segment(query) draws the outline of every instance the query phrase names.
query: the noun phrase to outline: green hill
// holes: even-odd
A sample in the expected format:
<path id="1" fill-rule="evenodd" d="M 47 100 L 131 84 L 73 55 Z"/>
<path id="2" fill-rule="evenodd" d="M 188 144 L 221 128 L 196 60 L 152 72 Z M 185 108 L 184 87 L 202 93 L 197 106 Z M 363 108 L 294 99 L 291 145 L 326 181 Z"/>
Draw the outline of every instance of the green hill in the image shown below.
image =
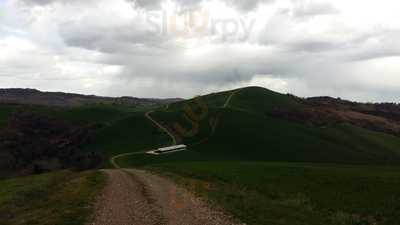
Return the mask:
<path id="1" fill-rule="evenodd" d="M 275 108 L 282 107 L 288 109 L 294 109 L 302 107 L 300 103 L 290 96 L 271 91 L 267 89 L 258 87 L 249 87 L 247 88 L 239 89 L 232 98 L 229 105 L 229 108 L 238 109 L 242 109 L 250 112 L 259 113 L 265 113 Z"/>
<path id="2" fill-rule="evenodd" d="M 195 99 L 187 100 L 170 104 L 155 109 L 151 116 L 174 133 L 179 141 L 188 145 L 191 153 L 179 153 L 169 156 L 137 156 L 133 159 L 119 159 L 127 162 L 126 165 L 135 165 L 174 160 L 175 156 L 177 161 L 220 160 L 278 161 L 299 162 L 313 162 L 359 164 L 392 164 L 400 162 L 400 138 L 386 133 L 369 130 L 346 123 L 333 123 L 326 126 L 313 126 L 309 124 L 270 116 L 275 109 L 290 111 L 300 110 L 307 107 L 295 97 L 278 93 L 260 87 L 251 87 L 201 96 Z M 85 106 L 63 108 L 59 107 L 29 106 L 32 111 L 72 123 L 79 124 L 98 124 L 98 128 L 95 132 L 93 139 L 83 150 L 88 151 L 102 152 L 111 157 L 118 154 L 147 150 L 169 144 L 170 138 L 143 115 L 151 108 L 123 106 L 125 105 L 89 105 Z M 5 123 L 12 113 L 22 107 L 15 105 L 3 105 L 0 115 L 0 125 Z"/>
<path id="3" fill-rule="evenodd" d="M 180 161 L 211 160 L 218 160 L 222 158 L 226 160 L 273 161 L 338 163 L 355 164 L 395 164 L 400 162 L 400 138 L 386 133 L 372 131 L 345 123 L 333 123 L 327 126 L 314 126 L 304 123 L 277 118 L 269 115 L 274 109 L 295 110 L 307 107 L 292 96 L 280 94 L 263 88 L 251 87 L 242 89 L 208 95 L 198 98 L 201 100 L 189 100 L 177 103 L 161 109 L 152 114 L 154 118 L 175 133 L 181 141 L 189 146 L 191 153 L 178 153 L 173 156 L 149 156 L 135 157 L 137 164 L 153 162 L 158 162 L 175 160 Z M 199 121 L 191 122 L 189 118 L 192 113 L 203 116 Z M 182 133 L 176 130 L 176 123 L 186 131 Z M 232 92 L 233 94 L 228 105 L 224 105 Z M 124 161 L 131 161 L 127 165 L 136 161 L 128 159 L 120 159 Z M 186 107 L 192 108 L 191 113 L 187 113 Z"/>
<path id="4" fill-rule="evenodd" d="M 247 224 L 259 225 L 264 224 L 299 225 L 317 224 L 337 225 L 374 224 L 393 225 L 399 218 L 400 190 L 398 185 L 400 156 L 400 137 L 389 129 L 376 130 L 386 118 L 377 114 L 358 111 L 364 105 L 357 105 L 357 109 L 352 109 L 352 103 L 342 106 L 328 104 L 320 107 L 314 98 L 312 105 L 303 99 L 256 87 L 251 87 L 211 94 L 154 108 L 132 107 L 120 105 L 91 105 L 65 108 L 38 106 L 30 106 L 30 111 L 79 126 L 89 124 L 96 125 L 90 141 L 81 150 L 85 152 L 99 152 L 107 158 L 126 153 L 138 153 L 117 158 L 117 163 L 122 167 L 139 167 L 169 176 L 199 195 L 207 198 Z M 86 194 L 73 196 L 72 204 L 65 200 L 59 207 L 68 210 L 67 206 L 81 201 L 85 203 L 94 192 L 88 190 L 91 181 L 96 192 L 103 183 L 102 177 L 92 173 L 70 173 L 60 172 L 38 176 L 2 181 L 1 185 L 5 187 L 6 192 L 0 200 L 7 203 L 7 207 L 0 207 L 0 214 L 16 206 L 18 214 L 40 224 L 40 219 L 29 214 L 32 206 L 23 207 L 11 205 L 18 199 L 17 193 L 29 194 L 37 191 L 36 186 L 26 185 L 27 191 L 22 186 L 32 180 L 41 187 L 48 187 L 61 173 L 62 183 L 70 187 L 68 180 L 72 177 L 84 176 L 82 187 Z M 171 138 L 144 115 L 152 109 L 151 117 L 174 134 L 178 142 L 187 144 L 189 151 L 155 156 L 140 152 L 171 144 Z M 22 107 L 14 105 L 2 105 L 0 116 L 0 126 Z M 81 222 L 88 212 L 85 208 L 77 208 L 68 215 L 78 215 Z M 45 192 L 50 202 L 54 188 L 47 188 Z M 64 221 L 57 217 L 64 214 L 56 212 L 53 221 Z M 48 209 L 40 205 L 38 215 Z M 57 208 L 52 200 L 49 207 Z M 392 120 L 394 129 L 398 121 Z M 7 223 L 14 224 L 11 217 Z M 388 113 L 393 119 L 398 116 Z"/>
<path id="5" fill-rule="evenodd" d="M 162 146 L 170 142 L 169 137 L 161 131 L 156 128 L 153 123 L 145 117 L 143 111 L 138 113 L 132 113 L 122 119 L 114 121 L 97 131 L 91 143 L 83 149 L 86 151 L 101 151 L 105 153 L 109 156 L 113 156 L 119 154 L 132 152 L 143 151 Z"/>
<path id="6" fill-rule="evenodd" d="M 211 203 L 223 208 L 246 224 L 260 225 L 265 224 L 296 225 L 324 224 L 331 225 L 364 225 L 380 224 L 385 225 L 396 224 L 399 218 L 399 203 L 400 189 L 398 185 L 400 156 L 400 138 L 383 132 L 378 132 L 335 120 L 322 126 L 272 116 L 275 110 L 294 111 L 304 110 L 309 106 L 296 97 L 281 94 L 260 88 L 253 87 L 208 95 L 196 100 L 188 100 L 161 108 L 152 114 L 154 118 L 175 133 L 181 141 L 189 146 L 189 151 L 156 156 L 142 154 L 119 158 L 118 163 L 124 167 L 144 166 L 144 168 L 168 176 L 200 196 L 209 199 Z M 176 124 L 180 125 L 186 132 L 177 131 Z"/>

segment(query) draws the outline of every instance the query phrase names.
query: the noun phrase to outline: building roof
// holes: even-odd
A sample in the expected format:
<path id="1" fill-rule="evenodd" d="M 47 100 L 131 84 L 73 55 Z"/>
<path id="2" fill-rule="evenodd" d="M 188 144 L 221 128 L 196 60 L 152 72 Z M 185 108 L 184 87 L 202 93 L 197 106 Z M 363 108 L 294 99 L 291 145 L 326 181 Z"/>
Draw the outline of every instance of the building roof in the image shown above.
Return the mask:
<path id="1" fill-rule="evenodd" d="M 173 145 L 175 146 L 171 146 L 162 148 L 158 148 L 158 150 L 163 151 L 173 150 L 176 149 L 181 148 L 185 148 L 188 146 L 184 145 Z"/>

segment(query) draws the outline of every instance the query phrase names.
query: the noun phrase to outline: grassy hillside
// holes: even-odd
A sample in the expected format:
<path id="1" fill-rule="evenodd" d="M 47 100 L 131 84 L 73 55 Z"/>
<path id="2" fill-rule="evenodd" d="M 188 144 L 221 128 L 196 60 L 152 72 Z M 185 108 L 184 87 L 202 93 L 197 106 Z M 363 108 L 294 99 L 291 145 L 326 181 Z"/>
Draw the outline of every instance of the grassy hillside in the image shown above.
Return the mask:
<path id="1" fill-rule="evenodd" d="M 170 130 L 174 132 L 180 141 L 188 145 L 195 152 L 178 157 L 177 161 L 194 160 L 219 160 L 222 156 L 227 160 L 287 161 L 302 162 L 321 162 L 379 164 L 395 163 L 400 162 L 400 138 L 386 134 L 375 132 L 345 124 L 334 124 L 322 127 L 312 126 L 297 122 L 271 117 L 270 112 L 276 108 L 285 109 L 298 109 L 304 107 L 301 103 L 291 96 L 277 93 L 263 88 L 251 87 L 242 89 L 210 94 L 194 100 L 181 101 L 158 109 L 151 115 Z M 52 108 L 41 106 L 31 106 L 30 110 L 73 123 L 88 123 L 101 125 L 96 131 L 92 142 L 83 149 L 89 151 L 103 152 L 110 156 L 123 153 L 147 150 L 170 143 L 169 137 L 160 130 L 143 115 L 150 109 L 116 105 L 89 105 L 80 107 L 60 108 Z M 3 105 L 0 115 L 0 126 L 12 112 L 16 106 Z M 153 161 L 158 162 L 170 160 L 171 156 L 162 156 L 155 158 L 143 156 L 140 160 L 139 164 Z M 133 164 L 135 160 L 125 159 L 127 165 L 129 160 Z M 193 114 L 197 119 L 193 120 Z M 181 129 L 177 130 L 177 124 Z"/>
<path id="2" fill-rule="evenodd" d="M 396 137 L 380 133 L 373 132 L 348 125 L 339 125 L 324 128 L 312 127 L 305 125 L 277 119 L 261 115 L 253 115 L 243 112 L 227 109 L 224 113 L 220 120 L 218 128 L 214 136 L 207 142 L 194 148 L 199 151 L 215 152 L 218 151 L 235 156 L 241 159 L 252 160 L 285 161 L 320 162 L 355 163 L 391 163 L 400 161 L 400 139 Z"/>
<path id="3" fill-rule="evenodd" d="M 343 123 L 335 123 L 325 126 L 313 126 L 308 124 L 272 117 L 271 112 L 276 108 L 288 110 L 298 110 L 305 106 L 289 95 L 284 95 L 260 88 L 246 88 L 202 97 L 200 101 L 191 100 L 177 103 L 152 114 L 156 119 L 180 137 L 183 143 L 188 144 L 190 151 L 158 156 L 136 155 L 119 159 L 118 163 L 124 167 L 139 166 L 170 176 L 201 196 L 209 199 L 240 219 L 247 224 L 314 225 L 322 224 L 333 225 L 349 225 L 396 224 L 400 216 L 400 190 L 399 186 L 400 170 L 397 166 L 400 161 L 400 137 L 369 130 Z M 176 129 L 176 123 L 187 130 L 181 134 Z M 390 164 L 395 167 L 376 166 Z M 195 113 L 195 119 L 189 120 Z M 231 95 L 230 103 L 226 104 Z M 202 104 L 207 104 L 206 110 Z"/>
<path id="4" fill-rule="evenodd" d="M 198 163 L 177 163 L 160 164 L 149 169 L 170 176 L 199 195 L 210 199 L 213 203 L 217 204 L 249 225 L 275 224 L 284 225 L 318 225 L 322 224 L 331 225 L 370 225 L 374 224 L 387 225 L 397 224 L 400 214 L 400 169 L 387 167 L 349 166 L 314 164 L 235 162 L 226 162 Z"/>
<path id="5" fill-rule="evenodd" d="M 226 101 L 226 100 L 232 93 L 236 91 L 237 90 L 231 90 L 229 91 L 228 91 L 213 93 L 202 96 L 197 96 L 197 98 L 200 98 L 202 102 L 206 103 L 208 107 L 215 108 L 222 107 Z M 166 111 L 178 111 L 183 109 L 186 105 L 191 104 L 193 103 L 193 99 L 188 99 L 190 100 L 185 100 L 169 104 L 167 108 L 162 108 Z"/>
<path id="6" fill-rule="evenodd" d="M 143 112 L 132 113 L 122 119 L 114 121 L 97 131 L 91 144 L 85 147 L 84 151 L 100 151 L 105 153 L 110 156 L 112 156 L 123 153 L 143 151 L 162 146 L 168 144 L 170 141 L 169 137 L 155 126 L 151 121 L 146 118 Z"/>
<path id="7" fill-rule="evenodd" d="M 87 106 L 67 107 L 30 106 L 12 105 L 0 105 L 0 125 L 9 120 L 13 113 L 19 110 L 28 111 L 70 123 L 77 124 L 98 124 L 100 128 L 96 130 L 95 137 L 91 144 L 85 150 L 106 152 L 112 155 L 120 153 L 129 152 L 146 148 L 154 143 L 168 143 L 168 136 L 160 131 L 144 116 L 147 111 L 153 109 L 150 107 L 138 107 L 126 105 L 103 105 L 96 104 Z"/>
<path id="8" fill-rule="evenodd" d="M 73 122 L 77 122 L 106 123 L 125 117 L 136 110 L 136 108 L 127 106 L 121 106 L 99 105 L 89 105 L 87 106 L 76 107 L 66 108 L 60 108 L 51 116 L 64 119 Z"/>
<path id="9" fill-rule="evenodd" d="M 176 133 L 184 143 L 189 145 L 191 153 L 182 153 L 175 156 L 133 156 L 129 159 L 120 159 L 124 165 L 134 164 L 139 165 L 146 163 L 175 161 L 218 160 L 222 157 L 224 160 L 275 161 L 312 162 L 358 164 L 396 164 L 400 162 L 400 138 L 387 134 L 372 131 L 346 124 L 334 123 L 329 126 L 313 126 L 302 123 L 271 117 L 268 113 L 276 107 L 291 109 L 304 107 L 291 96 L 279 94 L 265 89 L 254 87 L 208 95 L 201 98 L 200 102 L 192 100 L 173 104 L 167 109 L 160 110 L 152 114 L 154 118 Z M 198 122 L 190 122 L 186 108 L 190 107 L 195 114 L 203 116 Z M 175 128 L 177 123 L 187 131 L 181 135 Z M 223 107 L 231 93 L 235 93 L 227 107 Z M 206 111 L 201 104 L 207 105 Z"/>
<path id="10" fill-rule="evenodd" d="M 75 173 L 63 171 L 59 172 L 6 180 L 0 180 L 0 216 L 2 225 L 24 225 L 29 224 L 52 225 L 84 225 L 88 221 L 91 211 L 93 201 L 105 183 L 105 176 L 99 172 L 93 172 Z"/>
<path id="11" fill-rule="evenodd" d="M 250 112 L 259 113 L 263 114 L 272 110 L 272 109 L 279 108 L 294 109 L 298 108 L 303 107 L 300 103 L 290 96 L 271 91 L 267 89 L 256 87 L 247 87 L 249 88 L 244 88 L 236 92 L 229 105 L 231 109 L 232 108 L 241 110 L 240 109 Z"/>
<path id="12" fill-rule="evenodd" d="M 119 154 L 142 151 L 148 150 L 170 144 L 170 138 L 145 117 L 145 113 L 152 109 L 148 107 L 133 107 L 120 105 L 116 106 L 104 105 L 88 105 L 90 106 L 75 107 L 59 110 L 51 115 L 53 116 L 73 123 L 99 124 L 101 126 L 95 130 L 93 137 L 89 144 L 84 147 L 81 151 L 94 152 L 99 152 L 104 153 L 106 157 L 111 157 Z"/>
<path id="13" fill-rule="evenodd" d="M 151 116 L 174 134 L 179 141 L 189 146 L 189 151 L 157 156 L 139 154 L 118 158 L 117 163 L 123 167 L 142 167 L 169 175 L 184 185 L 222 207 L 248 224 L 315 225 L 319 224 L 336 225 L 389 225 L 396 224 L 400 217 L 400 170 L 396 167 L 400 162 L 400 138 L 386 133 L 376 132 L 344 123 L 332 123 L 320 126 L 275 117 L 270 114 L 277 108 L 288 111 L 301 109 L 305 106 L 295 98 L 260 88 L 252 87 L 207 95 L 194 99 L 175 103 L 155 109 Z M 139 152 L 170 144 L 171 140 L 166 134 L 145 117 L 145 113 L 151 109 L 117 106 L 92 105 L 65 109 L 42 107 L 33 107 L 34 111 L 75 124 L 99 124 L 91 142 L 81 150 L 86 151 L 103 152 L 108 158 L 123 153 Z M 46 200 L 50 207 L 66 209 L 68 202 L 55 206 L 53 200 L 58 198 L 53 188 L 49 188 L 55 181 L 67 189 L 61 199 L 85 202 L 92 192 L 85 188 L 89 181 L 95 188 L 101 183 L 101 179 L 92 173 L 72 174 L 60 173 L 13 180 L 0 181 L 0 186 L 5 186 L 6 194 L 0 190 L 0 217 L 11 207 L 16 207 L 21 217 L 40 223 L 41 210 L 48 210 L 34 199 L 27 207 L 10 204 L 18 201 L 17 193 L 26 193 L 27 198 L 37 192 L 50 197 Z M 77 179 L 82 183 L 82 194 L 71 194 L 69 181 Z M 87 212 L 78 207 L 70 212 L 82 222 Z M 0 127 L 13 110 L 12 107 L 0 113 Z M 56 209 L 53 222 L 62 221 Z M 38 213 L 34 215 L 28 213 L 34 207 L 39 209 Z M 15 218 L 10 218 L 8 224 L 17 224 Z M 35 184 L 24 187 L 24 183 Z"/>

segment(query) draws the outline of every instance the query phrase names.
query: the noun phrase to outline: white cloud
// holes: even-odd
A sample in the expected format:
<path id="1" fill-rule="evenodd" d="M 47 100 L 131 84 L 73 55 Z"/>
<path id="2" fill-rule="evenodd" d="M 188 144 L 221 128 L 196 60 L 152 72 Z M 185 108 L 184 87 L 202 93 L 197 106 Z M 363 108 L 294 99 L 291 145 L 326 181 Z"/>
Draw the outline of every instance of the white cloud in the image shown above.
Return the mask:
<path id="1" fill-rule="evenodd" d="M 153 97 L 190 97 L 197 94 L 245 85 L 260 85 L 275 90 L 307 96 L 316 95 L 331 95 L 361 100 L 397 100 L 400 94 L 399 90 L 400 22 L 400 2 L 393 0 L 372 1 L 340 0 L 282 0 L 278 1 L 268 0 L 239 1 L 233 0 L 172 1 L 148 0 L 119 0 L 77 1 L 55 0 L 7 0 L 0 4 L 0 83 L 2 87 L 26 87 L 107 95 L 131 95 Z"/>
<path id="2" fill-rule="evenodd" d="M 277 92 L 284 93 L 288 93 L 289 91 L 289 85 L 288 80 L 283 79 L 274 77 L 275 76 L 261 75 L 256 75 L 245 85 L 248 86 L 257 86 L 264 87 Z"/>

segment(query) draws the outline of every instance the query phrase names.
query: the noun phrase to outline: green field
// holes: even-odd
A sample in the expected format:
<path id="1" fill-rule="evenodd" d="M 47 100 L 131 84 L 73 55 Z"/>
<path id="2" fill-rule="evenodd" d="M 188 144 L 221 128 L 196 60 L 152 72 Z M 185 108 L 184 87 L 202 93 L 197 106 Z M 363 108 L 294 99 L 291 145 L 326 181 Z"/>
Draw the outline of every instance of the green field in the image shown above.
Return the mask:
<path id="1" fill-rule="evenodd" d="M 132 113 L 124 118 L 113 122 L 98 130 L 95 135 L 94 139 L 91 144 L 84 148 L 85 151 L 100 151 L 105 153 L 109 156 L 113 156 L 118 154 L 132 152 L 143 151 L 162 146 L 169 143 L 170 141 L 169 137 L 155 126 L 151 121 L 144 117 L 144 113 Z"/>
<path id="2" fill-rule="evenodd" d="M 32 112 L 52 118 L 58 119 L 70 123 L 79 125 L 96 124 L 97 128 L 95 131 L 93 141 L 82 150 L 87 151 L 103 152 L 110 157 L 117 154 L 136 151 L 145 150 L 152 146 L 157 147 L 169 142 L 169 137 L 157 128 L 152 122 L 145 118 L 145 113 L 152 108 L 146 107 L 138 107 L 126 105 L 91 105 L 75 107 L 58 107 L 36 106 L 2 105 L 0 109 L 0 126 L 6 122 L 16 110 L 23 110 Z"/>
<path id="3" fill-rule="evenodd" d="M 116 161 L 123 167 L 143 167 L 171 177 L 183 185 L 240 219 L 247 224 L 262 225 L 267 224 L 276 225 L 318 225 L 322 224 L 331 225 L 396 225 L 400 217 L 400 167 L 396 167 L 400 162 L 400 138 L 387 134 L 371 131 L 346 124 L 335 124 L 324 127 L 315 127 L 304 124 L 274 118 L 268 115 L 274 107 L 289 109 L 303 107 L 289 96 L 258 88 L 246 88 L 235 93 L 228 107 L 222 107 L 232 91 L 203 96 L 200 100 L 208 106 L 203 119 L 194 124 L 198 126 L 195 135 L 181 136 L 183 142 L 189 146 L 189 151 L 157 156 L 143 154 L 124 157 Z M 187 106 L 200 116 L 204 110 L 193 100 L 171 104 L 168 109 L 163 108 L 152 114 L 156 119 L 170 129 L 177 123 L 189 131 L 195 126 L 185 116 Z M 217 118 L 218 122 L 214 132 L 211 122 Z"/>
<path id="4" fill-rule="evenodd" d="M 151 116 L 171 130 L 178 124 L 186 131 L 185 133 L 175 132 L 183 143 L 187 144 L 194 153 L 179 155 L 177 161 L 208 160 L 221 161 L 221 155 L 226 160 L 251 160 L 333 163 L 360 164 L 396 164 L 400 162 L 400 138 L 386 134 L 371 131 L 345 124 L 336 124 L 326 127 L 315 127 L 300 123 L 278 119 L 269 116 L 268 112 L 277 107 L 288 109 L 303 107 L 290 96 L 273 92 L 266 89 L 251 87 L 242 89 L 212 94 L 200 97 L 200 101 L 188 100 L 171 104 L 167 107 L 159 107 Z M 143 115 L 150 109 L 137 107 L 114 105 L 90 105 L 81 107 L 61 108 L 51 108 L 40 106 L 31 107 L 33 111 L 73 123 L 82 124 L 98 124 L 98 129 L 95 131 L 93 141 L 82 150 L 86 151 L 104 152 L 108 157 L 123 153 L 143 151 L 166 145 L 172 140 Z M 134 159 L 125 159 L 125 166 L 142 164 L 171 160 L 169 155 L 163 160 L 164 156 L 153 159 L 144 156 L 138 161 L 136 155 Z M 194 124 L 187 119 L 187 108 L 191 108 L 192 112 L 201 116 L 200 120 Z M 8 116 L 14 107 L 9 107 L 0 114 L 0 121 Z M 233 92 L 234 94 L 228 107 L 223 108 L 226 101 Z"/>
<path id="5" fill-rule="evenodd" d="M 170 177 L 195 192 L 200 196 L 210 199 L 212 203 L 217 204 L 249 225 L 277 224 L 282 225 L 365 225 L 374 224 L 393 225 L 398 224 L 400 216 L 400 168 L 357 166 L 346 166 L 340 165 L 252 162 L 192 162 L 188 163 L 175 163 L 159 164 L 147 168 Z"/>
<path id="6" fill-rule="evenodd" d="M 182 101 L 158 108 L 151 114 L 153 118 L 174 133 L 182 143 L 187 144 L 189 151 L 157 156 L 142 154 L 140 152 L 171 144 L 171 138 L 144 116 L 149 109 L 124 106 L 93 105 L 84 107 L 62 108 L 34 107 L 34 111 L 77 124 L 97 124 L 93 139 L 82 151 L 102 152 L 108 158 L 124 153 L 136 152 L 136 154 L 119 158 L 115 161 L 122 167 L 138 167 L 148 169 L 171 177 L 180 183 L 248 224 L 259 225 L 313 225 L 397 225 L 400 217 L 400 138 L 392 135 L 372 131 L 346 124 L 333 124 L 321 127 L 271 117 L 269 113 L 277 107 L 288 110 L 304 107 L 291 96 L 277 93 L 265 89 L 252 87 L 202 96 L 200 99 Z M 45 186 L 51 184 L 50 179 L 43 179 L 39 176 L 20 181 L 24 183 L 30 182 Z M 12 111 L 12 109 L 0 114 L 0 120 L 6 121 Z M 224 108 L 226 101 L 233 92 L 231 102 Z M 84 219 L 85 212 L 81 211 L 76 213 Z M 20 213 L 25 218 L 25 211 L 22 207 Z M 3 196 L 14 196 L 11 191 Z M 57 173 L 49 176 L 58 177 Z M 39 179 L 32 182 L 28 179 Z M 15 182 L 8 180 L 0 182 Z"/>
<path id="7" fill-rule="evenodd" d="M 221 108 L 231 92 L 224 92 L 220 94 L 214 94 L 202 97 L 201 101 L 207 105 L 207 109 L 200 121 L 196 122 L 197 129 L 193 129 L 194 124 L 187 119 L 185 107 L 191 107 L 194 112 L 201 116 L 203 110 L 193 101 L 186 101 L 174 104 L 167 109 L 159 110 L 151 115 L 171 130 L 177 123 L 188 132 L 181 136 L 182 142 L 188 145 L 193 153 L 181 154 L 177 156 L 162 156 L 156 157 L 136 156 L 132 159 L 125 159 L 124 165 L 128 167 L 130 161 L 132 165 L 173 160 L 178 161 L 190 161 L 202 160 L 221 161 L 221 156 L 226 160 L 235 161 L 239 160 L 308 162 L 325 163 L 368 164 L 384 165 L 400 163 L 400 138 L 387 134 L 375 132 L 345 124 L 335 124 L 325 127 L 318 127 L 271 117 L 267 112 L 278 106 L 289 109 L 302 106 L 291 97 L 259 88 L 246 88 L 235 93 L 228 108 Z M 212 124 L 216 119 L 218 123 L 214 130 Z M 160 144 L 167 143 L 160 140 Z"/>
<path id="8" fill-rule="evenodd" d="M 91 209 L 95 198 L 105 183 L 105 176 L 99 172 L 91 172 L 77 173 L 63 171 L 59 172 L 13 179 L 0 180 L 0 216 L 2 225 L 25 225 L 29 224 L 52 225 L 84 225 L 90 219 Z"/>

